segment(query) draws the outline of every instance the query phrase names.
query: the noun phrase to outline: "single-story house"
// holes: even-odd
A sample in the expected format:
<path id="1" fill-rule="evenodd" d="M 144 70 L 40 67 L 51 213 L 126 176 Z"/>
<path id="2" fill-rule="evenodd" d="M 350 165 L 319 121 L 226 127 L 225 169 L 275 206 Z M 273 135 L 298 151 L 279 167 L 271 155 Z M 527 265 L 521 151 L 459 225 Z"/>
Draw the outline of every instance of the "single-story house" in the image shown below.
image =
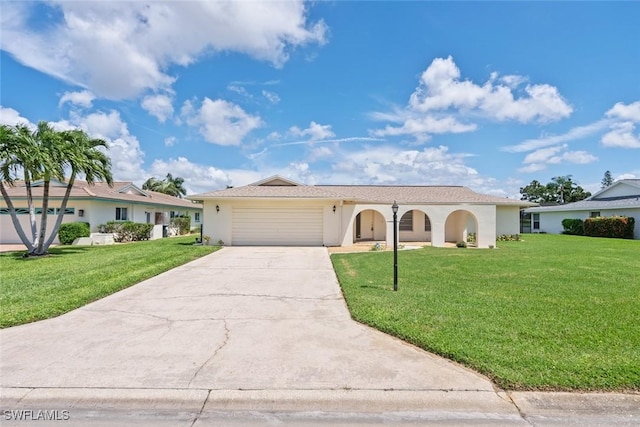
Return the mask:
<path id="1" fill-rule="evenodd" d="M 92 232 L 98 232 L 98 226 L 109 221 L 129 221 L 154 224 L 151 239 L 160 238 L 167 234 L 171 216 L 189 215 L 191 219 L 191 227 L 199 227 L 201 223 L 202 206 L 191 201 L 156 192 L 141 189 L 131 182 L 114 182 L 112 187 L 102 181 L 91 185 L 84 181 L 75 180 L 64 214 L 63 222 L 88 222 Z M 13 186 L 4 185 L 17 212 L 19 220 L 26 234 L 30 237 L 29 215 L 24 181 L 16 181 Z M 66 183 L 51 180 L 50 187 L 47 230 L 48 234 L 54 225 L 66 190 Z M 10 218 L 9 209 L 4 199 L 0 199 L 0 243 L 5 244 L 22 243 Z M 42 210 L 43 183 L 39 181 L 32 184 L 33 198 L 36 210 L 38 227 Z"/>
<path id="2" fill-rule="evenodd" d="M 397 221 L 400 242 L 428 242 L 437 247 L 445 246 L 445 242 L 467 241 L 470 234 L 474 232 L 477 247 L 486 248 L 496 244 L 496 236 L 503 234 L 519 234 L 519 208 L 535 205 L 529 202 L 480 194 L 461 186 L 306 185 L 278 176 L 274 176 L 249 185 L 220 190 L 186 197 L 203 204 L 203 233 L 214 243 L 221 241 L 226 245 L 285 245 L 348 246 L 360 241 L 379 241 L 393 245 L 393 214 L 391 206 L 395 200 L 398 204 Z"/>
<path id="3" fill-rule="evenodd" d="M 624 179 L 615 182 L 610 186 L 603 189 L 584 200 L 572 203 L 561 205 L 538 207 L 531 207 L 524 210 L 525 213 L 531 214 L 531 228 L 533 233 L 540 232 L 558 234 L 563 232 L 562 219 L 585 219 L 592 217 L 626 216 L 635 218 L 636 223 L 634 233 L 634 239 L 640 239 L 640 191 L 640 179 Z"/>

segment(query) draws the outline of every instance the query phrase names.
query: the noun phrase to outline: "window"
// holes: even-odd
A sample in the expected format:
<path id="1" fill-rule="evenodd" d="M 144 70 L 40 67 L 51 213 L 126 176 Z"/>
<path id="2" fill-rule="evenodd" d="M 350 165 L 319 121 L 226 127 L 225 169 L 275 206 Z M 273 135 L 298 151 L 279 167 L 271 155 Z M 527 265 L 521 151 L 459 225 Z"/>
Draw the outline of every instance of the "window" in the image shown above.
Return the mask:
<path id="1" fill-rule="evenodd" d="M 535 230 L 539 230 L 540 228 L 540 214 L 538 213 L 533 213 L 532 218 L 533 216 L 533 225 L 532 229 Z"/>
<path id="2" fill-rule="evenodd" d="M 127 208 L 116 207 L 115 218 L 115 220 L 118 221 L 127 221 L 128 219 L 127 212 Z"/>
<path id="3" fill-rule="evenodd" d="M 425 214 L 425 231 L 431 231 L 431 225 L 429 217 Z"/>
<path id="4" fill-rule="evenodd" d="M 47 210 L 47 214 L 50 215 L 52 215 L 56 213 L 56 209 L 54 208 L 48 208 Z M 42 208 L 35 208 L 35 214 L 40 215 L 42 214 Z"/>
<path id="5" fill-rule="evenodd" d="M 600 217 L 601 215 L 599 211 L 592 211 L 594 212 L 590 212 L 590 216 L 591 218 Z"/>
<path id="6" fill-rule="evenodd" d="M 410 211 L 406 213 L 401 217 L 400 222 L 399 229 L 402 231 L 413 231 L 413 211 Z"/>
<path id="7" fill-rule="evenodd" d="M 149 212 L 145 212 L 146 218 L 146 223 L 149 224 L 151 223 L 151 213 Z"/>
<path id="8" fill-rule="evenodd" d="M 195 212 L 194 214 L 194 218 L 195 222 L 200 222 L 200 212 Z"/>

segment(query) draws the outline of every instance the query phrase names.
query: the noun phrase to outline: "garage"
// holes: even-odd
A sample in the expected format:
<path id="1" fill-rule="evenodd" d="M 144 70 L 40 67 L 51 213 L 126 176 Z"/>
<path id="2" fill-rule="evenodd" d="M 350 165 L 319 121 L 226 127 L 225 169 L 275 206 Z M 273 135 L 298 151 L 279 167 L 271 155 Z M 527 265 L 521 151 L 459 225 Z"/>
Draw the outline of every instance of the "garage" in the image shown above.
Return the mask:
<path id="1" fill-rule="evenodd" d="M 293 206 L 276 207 L 268 206 L 234 207 L 232 213 L 232 241 L 233 245 L 316 246 L 323 246 L 323 208 L 319 206 Z"/>

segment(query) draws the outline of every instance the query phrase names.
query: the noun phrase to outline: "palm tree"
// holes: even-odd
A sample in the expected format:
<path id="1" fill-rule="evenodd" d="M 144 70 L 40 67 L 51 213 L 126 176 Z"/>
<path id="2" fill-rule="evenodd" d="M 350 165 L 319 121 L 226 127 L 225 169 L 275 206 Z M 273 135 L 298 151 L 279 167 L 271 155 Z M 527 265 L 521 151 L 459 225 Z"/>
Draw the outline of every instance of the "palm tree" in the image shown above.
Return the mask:
<path id="1" fill-rule="evenodd" d="M 46 252 L 56 236 L 63 219 L 64 214 L 72 188 L 76 179 L 79 174 L 83 175 L 88 184 L 92 184 L 98 181 L 106 181 L 111 187 L 113 184 L 113 178 L 111 172 L 111 163 L 110 159 L 101 149 L 106 150 L 108 147 L 107 142 L 101 139 L 91 138 L 83 130 L 70 130 L 59 133 L 61 142 L 60 156 L 61 164 L 70 168 L 71 172 L 57 218 L 51 233 L 49 237 L 42 247 L 38 246 L 38 254 L 42 254 Z"/>
<path id="2" fill-rule="evenodd" d="M 165 179 L 159 180 L 154 177 L 150 177 L 142 186 L 143 189 L 158 192 L 176 197 L 181 197 L 186 194 L 186 190 L 183 185 L 184 183 L 184 179 L 180 177 L 173 178 L 172 174 L 168 173 Z"/>
<path id="3" fill-rule="evenodd" d="M 40 122 L 33 132 L 24 125 L 4 126 L 0 129 L 0 189 L 9 209 L 13 224 L 19 236 L 27 248 L 30 255 L 44 255 L 55 238 L 59 229 L 75 179 L 81 173 L 90 185 L 98 180 L 106 180 L 111 186 L 113 182 L 110 170 L 110 158 L 101 150 L 109 148 L 104 140 L 90 138 L 84 131 L 76 130 L 57 132 L 47 122 Z M 13 185 L 19 174 L 23 176 L 31 222 L 32 240 L 28 239 L 18 220 L 14 206 L 3 184 Z M 65 180 L 64 172 L 65 168 L 71 169 L 71 174 L 57 219 L 49 237 L 45 240 L 47 226 L 50 179 Z M 41 221 L 39 231 L 36 223 L 33 201 L 32 186 L 35 179 L 43 181 L 43 192 Z"/>

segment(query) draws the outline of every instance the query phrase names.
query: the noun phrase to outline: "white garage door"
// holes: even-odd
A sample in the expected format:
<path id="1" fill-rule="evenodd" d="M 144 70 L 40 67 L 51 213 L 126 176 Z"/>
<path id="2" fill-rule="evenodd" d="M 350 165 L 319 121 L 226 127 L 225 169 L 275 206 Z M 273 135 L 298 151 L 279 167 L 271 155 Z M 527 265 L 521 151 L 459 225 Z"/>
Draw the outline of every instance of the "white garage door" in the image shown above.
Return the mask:
<path id="1" fill-rule="evenodd" d="M 323 212 L 322 207 L 284 207 L 280 208 L 268 207 L 251 207 L 241 208 L 235 207 L 233 211 L 233 220 L 232 233 L 233 245 L 260 245 L 319 246 L 323 244 Z"/>

